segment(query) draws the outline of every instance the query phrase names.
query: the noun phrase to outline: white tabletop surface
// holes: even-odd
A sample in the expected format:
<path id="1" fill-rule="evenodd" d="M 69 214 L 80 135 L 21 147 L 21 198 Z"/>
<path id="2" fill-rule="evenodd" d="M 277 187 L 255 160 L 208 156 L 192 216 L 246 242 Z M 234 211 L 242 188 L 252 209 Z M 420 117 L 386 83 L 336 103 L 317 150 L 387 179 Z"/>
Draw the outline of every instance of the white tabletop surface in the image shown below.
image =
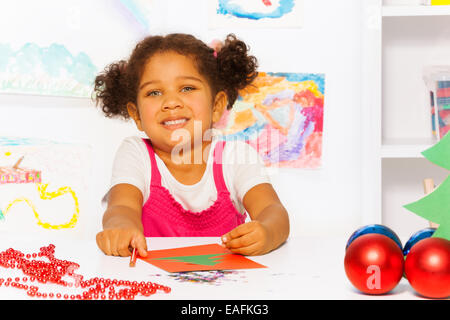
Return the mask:
<path id="1" fill-rule="evenodd" d="M 388 294 L 379 296 L 365 295 L 356 290 L 346 277 L 343 263 L 347 238 L 299 237 L 291 237 L 283 246 L 268 254 L 249 258 L 268 267 L 266 268 L 239 270 L 223 274 L 215 281 L 184 281 L 179 273 L 171 274 L 139 259 L 135 268 L 129 268 L 129 258 L 106 256 L 98 248 L 95 241 L 76 241 L 15 238 L 11 236 L 0 236 L 0 251 L 12 248 L 27 253 L 38 252 L 40 247 L 55 244 L 55 258 L 69 260 L 77 263 L 81 266 L 75 273 L 83 275 L 85 280 L 96 277 L 135 281 L 150 281 L 171 287 L 171 293 L 159 292 L 149 297 L 136 297 L 136 299 L 221 300 L 231 299 L 239 300 L 246 299 L 250 300 L 330 299 L 424 299 L 417 295 L 404 277 L 395 289 Z M 148 248 L 153 250 L 214 243 L 220 243 L 220 238 L 147 238 Z M 25 290 L 1 286 L 0 291 L 0 299 L 38 299 L 27 297 Z M 7 269 L 0 267 L 0 278 L 23 276 L 20 270 Z M 38 284 L 40 291 L 56 292 L 61 286 L 52 284 Z M 212 275 L 214 271 L 200 273 L 204 278 L 206 273 Z"/>

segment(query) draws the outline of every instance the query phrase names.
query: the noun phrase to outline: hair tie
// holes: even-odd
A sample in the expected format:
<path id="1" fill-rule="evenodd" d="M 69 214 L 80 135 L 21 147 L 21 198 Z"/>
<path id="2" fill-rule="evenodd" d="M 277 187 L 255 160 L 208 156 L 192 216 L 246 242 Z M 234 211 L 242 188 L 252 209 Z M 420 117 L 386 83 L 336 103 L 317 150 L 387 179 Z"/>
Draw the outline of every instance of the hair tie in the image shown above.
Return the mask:
<path id="1" fill-rule="evenodd" d="M 214 50 L 213 54 L 216 59 L 218 56 L 218 51 L 220 51 L 223 45 L 223 44 L 220 40 L 216 39 L 214 39 L 208 46 Z"/>

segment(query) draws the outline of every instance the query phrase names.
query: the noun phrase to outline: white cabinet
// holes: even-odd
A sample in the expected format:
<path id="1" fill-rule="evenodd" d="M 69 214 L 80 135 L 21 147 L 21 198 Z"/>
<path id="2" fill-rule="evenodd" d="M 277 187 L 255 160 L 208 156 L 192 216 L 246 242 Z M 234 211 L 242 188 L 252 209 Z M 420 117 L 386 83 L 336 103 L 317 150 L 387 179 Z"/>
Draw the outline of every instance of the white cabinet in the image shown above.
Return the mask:
<path id="1" fill-rule="evenodd" d="M 420 229 L 428 226 L 428 222 L 403 208 L 403 206 L 424 196 L 422 183 L 424 178 L 433 178 L 436 184 L 441 183 L 449 172 L 432 164 L 422 156 L 421 152 L 438 142 L 432 134 L 430 107 L 430 97 L 422 77 L 423 68 L 428 65 L 450 65 L 450 6 L 383 6 L 381 0 L 367 0 L 363 6 L 362 50 L 363 60 L 362 124 L 363 192 L 363 223 L 381 223 L 388 226 L 401 235 L 408 236 Z"/>

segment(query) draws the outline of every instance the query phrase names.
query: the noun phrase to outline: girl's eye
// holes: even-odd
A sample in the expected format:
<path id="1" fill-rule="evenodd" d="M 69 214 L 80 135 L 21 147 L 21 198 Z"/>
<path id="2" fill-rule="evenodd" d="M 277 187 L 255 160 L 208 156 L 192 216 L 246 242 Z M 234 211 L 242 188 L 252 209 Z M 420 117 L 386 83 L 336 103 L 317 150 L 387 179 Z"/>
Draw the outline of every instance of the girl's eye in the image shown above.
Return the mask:
<path id="1" fill-rule="evenodd" d="M 154 90 L 149 92 L 148 91 L 147 96 L 157 96 L 161 94 L 161 92 L 156 90 Z"/>
<path id="2" fill-rule="evenodd" d="M 191 86 L 187 86 L 183 87 L 181 91 L 183 92 L 187 92 L 195 90 L 195 88 Z"/>

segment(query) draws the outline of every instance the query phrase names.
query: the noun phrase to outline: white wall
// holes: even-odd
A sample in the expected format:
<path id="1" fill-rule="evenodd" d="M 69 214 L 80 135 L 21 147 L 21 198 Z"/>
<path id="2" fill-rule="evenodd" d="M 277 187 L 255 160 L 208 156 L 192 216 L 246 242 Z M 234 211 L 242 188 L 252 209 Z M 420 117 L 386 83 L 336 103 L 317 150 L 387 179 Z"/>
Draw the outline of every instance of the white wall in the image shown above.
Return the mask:
<path id="1" fill-rule="evenodd" d="M 348 236 L 360 225 L 362 206 L 360 202 L 361 173 L 360 106 L 360 78 L 361 12 L 359 0 L 305 0 L 304 9 L 305 13 L 303 29 L 228 29 L 208 30 L 207 17 L 207 0 L 198 0 L 198 6 L 190 1 L 172 0 L 167 3 L 169 9 L 165 27 L 158 29 L 170 32 L 190 32 L 207 41 L 233 32 L 250 45 L 252 53 L 258 57 L 261 71 L 282 72 L 311 72 L 326 73 L 323 154 L 323 168 L 319 170 L 281 169 L 272 177 L 274 185 L 290 214 L 293 234 L 341 234 Z M 102 214 L 99 202 L 108 185 L 113 157 L 122 138 L 137 132 L 133 124 L 104 118 L 89 99 L 74 99 L 55 97 L 0 95 L 0 110 L 1 118 L 0 135 L 15 136 L 31 136 L 64 140 L 73 140 L 92 144 L 94 152 L 94 175 L 92 179 L 92 190 L 93 210 L 89 213 L 93 220 L 93 232 L 99 228 Z"/>

